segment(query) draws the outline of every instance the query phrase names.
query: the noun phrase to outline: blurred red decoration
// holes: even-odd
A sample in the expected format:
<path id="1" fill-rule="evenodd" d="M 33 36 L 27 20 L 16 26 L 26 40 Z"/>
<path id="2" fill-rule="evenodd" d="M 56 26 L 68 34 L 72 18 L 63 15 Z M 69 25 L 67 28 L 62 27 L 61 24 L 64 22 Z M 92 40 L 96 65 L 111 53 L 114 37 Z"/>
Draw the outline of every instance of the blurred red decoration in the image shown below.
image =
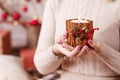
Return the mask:
<path id="1" fill-rule="evenodd" d="M 33 61 L 35 52 L 36 49 L 34 48 L 30 48 L 32 49 L 21 49 L 20 51 L 20 55 L 22 59 L 24 66 L 25 70 L 29 71 L 32 70 L 36 70 L 36 68 Z"/>
<path id="2" fill-rule="evenodd" d="M 41 0 L 37 0 L 37 2 L 41 2 Z"/>
<path id="3" fill-rule="evenodd" d="M 25 5 L 22 9 L 23 12 L 27 12 L 28 11 L 28 7 L 26 6 Z"/>
<path id="4" fill-rule="evenodd" d="M 38 25 L 39 23 L 39 21 L 37 20 L 32 20 L 28 23 L 31 25 Z"/>
<path id="5" fill-rule="evenodd" d="M 18 12 L 14 12 L 16 13 L 13 13 L 13 18 L 16 20 L 20 19 L 21 16 L 20 15 Z"/>
<path id="6" fill-rule="evenodd" d="M 8 15 L 8 13 L 5 13 L 5 12 L 1 14 L 2 19 L 5 20 L 7 19 Z"/>

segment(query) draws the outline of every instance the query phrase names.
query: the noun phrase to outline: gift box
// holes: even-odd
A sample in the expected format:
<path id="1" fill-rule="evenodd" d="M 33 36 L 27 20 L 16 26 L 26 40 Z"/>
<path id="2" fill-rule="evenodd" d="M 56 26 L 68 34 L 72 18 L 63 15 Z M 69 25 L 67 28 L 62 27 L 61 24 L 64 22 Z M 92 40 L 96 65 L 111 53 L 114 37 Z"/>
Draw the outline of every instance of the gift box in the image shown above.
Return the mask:
<path id="1" fill-rule="evenodd" d="M 33 60 L 35 52 L 36 49 L 34 48 L 30 49 L 21 49 L 20 51 L 20 55 L 23 61 L 24 66 L 25 70 L 29 71 L 33 71 L 36 70 Z"/>
<path id="2" fill-rule="evenodd" d="M 11 47 L 12 49 L 16 49 L 20 48 L 28 46 L 27 45 L 27 34 L 26 30 L 24 26 L 20 24 L 16 25 L 14 25 L 8 22 L 1 22 L 0 25 L 0 29 L 7 30 L 9 30 L 11 34 Z"/>
<path id="3" fill-rule="evenodd" d="M 11 52 L 11 42 L 10 31 L 5 30 L 1 30 L 0 28 L 0 54 L 10 54 Z"/>
<path id="4" fill-rule="evenodd" d="M 26 31 L 27 29 L 27 34 L 28 42 L 28 46 L 31 48 L 33 48 L 37 46 L 39 34 L 40 34 L 41 24 L 38 20 L 33 20 L 28 23 L 30 24 L 27 24 Z"/>

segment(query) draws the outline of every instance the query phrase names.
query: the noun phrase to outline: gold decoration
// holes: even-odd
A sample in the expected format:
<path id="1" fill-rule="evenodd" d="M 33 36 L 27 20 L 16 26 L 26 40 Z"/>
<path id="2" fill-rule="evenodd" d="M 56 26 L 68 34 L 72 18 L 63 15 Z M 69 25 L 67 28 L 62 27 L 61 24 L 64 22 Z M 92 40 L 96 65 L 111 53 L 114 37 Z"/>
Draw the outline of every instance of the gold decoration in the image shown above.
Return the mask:
<path id="1" fill-rule="evenodd" d="M 18 21 L 13 21 L 13 25 L 17 26 L 19 23 Z"/>

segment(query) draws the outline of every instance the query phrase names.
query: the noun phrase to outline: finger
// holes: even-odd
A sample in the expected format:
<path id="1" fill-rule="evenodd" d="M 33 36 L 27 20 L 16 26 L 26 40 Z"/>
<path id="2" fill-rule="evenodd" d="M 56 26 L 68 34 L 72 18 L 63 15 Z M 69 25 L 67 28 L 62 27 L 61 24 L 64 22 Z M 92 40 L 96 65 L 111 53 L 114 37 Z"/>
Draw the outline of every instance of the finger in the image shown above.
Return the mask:
<path id="1" fill-rule="evenodd" d="M 88 53 L 86 52 L 90 49 L 89 48 L 88 46 L 84 46 L 76 57 L 79 57 L 85 53 Z"/>
<path id="2" fill-rule="evenodd" d="M 75 48 L 71 46 L 64 42 L 63 41 L 63 45 L 61 45 L 65 48 L 69 49 L 71 51 Z"/>
<path id="3" fill-rule="evenodd" d="M 53 46 L 54 52 L 59 53 L 63 53 L 63 51 L 66 53 L 70 53 L 68 51 L 70 50 L 65 49 L 67 50 L 63 49 L 67 46 L 63 47 L 63 45 L 64 45 L 62 41 L 60 40 L 58 40 L 56 44 Z"/>
<path id="4" fill-rule="evenodd" d="M 57 42 L 58 44 L 62 44 L 64 43 L 60 40 L 58 40 Z"/>
<path id="5" fill-rule="evenodd" d="M 73 49 L 75 50 L 72 50 L 72 53 L 71 51 L 69 57 L 75 57 L 75 54 L 76 56 L 79 52 L 81 48 L 81 46 L 78 46 Z"/>
<path id="6" fill-rule="evenodd" d="M 68 49 L 63 47 L 62 45 L 58 45 L 57 48 L 58 46 L 59 51 L 63 54 L 68 57 L 69 53 L 70 55 L 70 50 L 68 50 Z"/>
<path id="7" fill-rule="evenodd" d="M 66 38 L 67 38 L 67 33 L 63 34 L 63 37 Z"/>
<path id="8" fill-rule="evenodd" d="M 62 53 L 68 57 L 73 57 L 79 52 L 80 48 L 80 46 L 78 46 L 72 51 L 71 51 L 67 49 L 62 47 L 63 46 L 58 46 L 58 47 L 61 52 Z"/>
<path id="9" fill-rule="evenodd" d="M 89 40 L 88 43 L 95 51 L 95 52 L 99 53 L 100 51 L 101 43 L 100 42 L 92 41 L 94 40 Z"/>
<path id="10" fill-rule="evenodd" d="M 67 36 L 67 34 L 66 32 L 63 36 L 63 39 L 62 40 L 65 45 L 66 45 L 68 49 L 72 51 L 72 50 L 75 48 L 67 43 L 67 38 L 66 40 Z"/>
<path id="11" fill-rule="evenodd" d="M 65 42 L 64 42 L 61 40 L 60 40 L 56 42 L 61 45 L 62 43 L 62 47 L 65 48 L 69 49 L 71 51 L 75 48 L 69 45 Z"/>
<path id="12" fill-rule="evenodd" d="M 73 47 L 67 43 L 66 38 L 62 37 L 61 36 L 60 43 L 62 42 L 64 48 L 66 48 L 70 50 L 73 50 L 75 48 Z M 64 34 L 64 36 L 65 36 L 65 35 Z"/>
<path id="13" fill-rule="evenodd" d="M 67 35 L 67 33 L 64 34 L 60 37 L 62 41 L 63 40 L 66 39 Z"/>

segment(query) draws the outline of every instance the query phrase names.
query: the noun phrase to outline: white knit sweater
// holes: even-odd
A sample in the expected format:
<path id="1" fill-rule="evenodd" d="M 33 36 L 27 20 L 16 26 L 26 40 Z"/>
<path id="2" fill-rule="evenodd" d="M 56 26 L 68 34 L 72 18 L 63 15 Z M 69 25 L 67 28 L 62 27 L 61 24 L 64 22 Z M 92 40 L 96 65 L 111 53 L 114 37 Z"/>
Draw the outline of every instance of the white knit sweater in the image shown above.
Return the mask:
<path id="1" fill-rule="evenodd" d="M 107 77 L 116 76 L 120 75 L 120 0 L 116 0 L 113 2 L 108 1 L 110 0 L 48 0 L 44 15 L 43 23 L 41 32 L 37 49 L 36 54 L 34 60 L 35 63 L 37 68 L 40 72 L 44 74 L 55 71 L 61 64 L 62 66 L 62 68 L 67 71 L 70 72 L 78 74 L 81 74 L 93 76 Z M 100 30 L 95 32 L 94 37 L 94 39 L 96 39 L 102 42 L 103 44 L 101 53 L 99 54 L 92 52 L 88 52 L 88 54 L 76 59 L 70 59 L 66 60 L 58 59 L 49 49 L 50 45 L 55 43 L 53 42 L 58 39 L 60 35 L 64 34 L 65 32 L 65 20 L 67 19 L 74 18 L 76 17 L 90 19 L 94 21 L 94 27 L 98 27 L 101 29 Z M 78 78 L 78 80 L 82 80 L 80 79 Z M 115 80 L 117 79 L 113 79 L 111 80 Z M 87 80 L 89 79 L 84 79 Z"/>

